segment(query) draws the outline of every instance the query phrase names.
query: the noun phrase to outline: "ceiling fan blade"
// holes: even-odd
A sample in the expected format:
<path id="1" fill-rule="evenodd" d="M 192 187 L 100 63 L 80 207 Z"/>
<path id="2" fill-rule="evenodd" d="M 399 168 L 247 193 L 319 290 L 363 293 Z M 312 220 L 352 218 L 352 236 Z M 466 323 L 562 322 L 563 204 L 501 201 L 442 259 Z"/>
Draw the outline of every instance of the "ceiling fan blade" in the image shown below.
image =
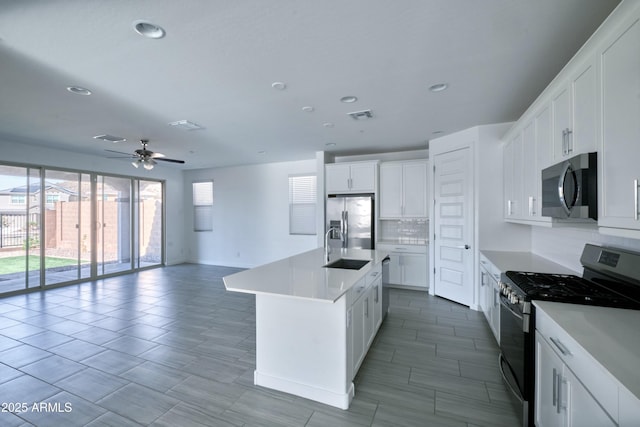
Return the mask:
<path id="1" fill-rule="evenodd" d="M 158 158 L 162 158 L 167 157 L 164 154 L 156 152 L 150 152 L 150 157 L 155 159 Z"/>
<path id="2" fill-rule="evenodd" d="M 161 158 L 163 157 L 155 158 L 154 156 L 154 160 L 169 162 L 184 164 L 186 162 L 182 160 L 181 160 L 166 158 Z"/>
<path id="3" fill-rule="evenodd" d="M 126 155 L 131 157 L 132 155 L 131 153 L 127 153 L 113 150 L 105 149 L 105 151 L 121 154 Z"/>

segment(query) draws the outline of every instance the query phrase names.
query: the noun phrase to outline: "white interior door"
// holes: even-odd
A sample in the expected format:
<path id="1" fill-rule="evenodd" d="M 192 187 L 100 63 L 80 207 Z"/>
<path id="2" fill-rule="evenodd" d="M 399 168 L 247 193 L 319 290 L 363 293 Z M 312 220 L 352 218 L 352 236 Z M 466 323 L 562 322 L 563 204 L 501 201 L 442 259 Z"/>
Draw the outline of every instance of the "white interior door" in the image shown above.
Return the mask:
<path id="1" fill-rule="evenodd" d="M 472 248 L 473 224 L 472 181 L 473 173 L 470 148 L 466 148 L 436 155 L 434 159 L 434 202 L 434 238 L 435 263 L 434 290 L 436 295 L 443 297 L 468 306 L 473 302 L 473 253 Z"/>

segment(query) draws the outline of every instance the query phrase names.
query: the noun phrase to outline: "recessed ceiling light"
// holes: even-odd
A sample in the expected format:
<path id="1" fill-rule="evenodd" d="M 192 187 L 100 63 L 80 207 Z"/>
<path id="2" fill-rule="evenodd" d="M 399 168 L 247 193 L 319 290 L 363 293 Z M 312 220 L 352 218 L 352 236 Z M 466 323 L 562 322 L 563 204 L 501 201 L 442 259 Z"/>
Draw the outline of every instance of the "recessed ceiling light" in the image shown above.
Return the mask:
<path id="1" fill-rule="evenodd" d="M 435 135 L 445 133 L 441 130 L 436 130 L 438 131 L 433 131 L 432 134 Z"/>
<path id="2" fill-rule="evenodd" d="M 105 135 L 97 135 L 92 138 L 97 139 L 105 141 L 114 143 L 125 142 L 127 138 L 115 136 L 107 134 L 103 134 Z"/>
<path id="3" fill-rule="evenodd" d="M 258 151 L 258 154 L 262 155 L 266 155 L 266 151 L 264 150 L 260 150 L 262 151 Z"/>
<path id="4" fill-rule="evenodd" d="M 332 128 L 334 127 L 334 123 L 328 122 L 324 123 L 323 122 L 323 126 L 327 128 Z"/>
<path id="5" fill-rule="evenodd" d="M 336 146 L 336 143 L 326 143 L 325 146 L 329 147 L 333 147 Z"/>
<path id="6" fill-rule="evenodd" d="M 438 83 L 440 84 L 435 84 L 429 87 L 429 90 L 433 92 L 438 92 L 446 90 L 448 88 L 448 84 L 444 83 Z"/>
<path id="7" fill-rule="evenodd" d="M 340 101 L 344 103 L 353 103 L 357 101 L 357 97 L 353 96 L 345 96 L 341 98 Z"/>
<path id="8" fill-rule="evenodd" d="M 310 106 L 304 106 L 303 108 L 302 106 L 302 111 L 309 113 L 314 111 L 314 107 Z"/>
<path id="9" fill-rule="evenodd" d="M 286 88 L 286 84 L 283 82 L 273 82 L 271 86 L 275 89 L 278 90 L 285 90 Z"/>
<path id="10" fill-rule="evenodd" d="M 145 37 L 153 39 L 159 39 L 165 37 L 165 30 L 161 27 L 151 23 L 147 21 L 139 20 L 133 23 L 135 31 L 139 34 Z"/>
<path id="11" fill-rule="evenodd" d="M 70 92 L 75 94 L 87 96 L 92 94 L 93 93 L 89 90 L 85 88 L 77 86 L 70 86 L 66 89 Z"/>

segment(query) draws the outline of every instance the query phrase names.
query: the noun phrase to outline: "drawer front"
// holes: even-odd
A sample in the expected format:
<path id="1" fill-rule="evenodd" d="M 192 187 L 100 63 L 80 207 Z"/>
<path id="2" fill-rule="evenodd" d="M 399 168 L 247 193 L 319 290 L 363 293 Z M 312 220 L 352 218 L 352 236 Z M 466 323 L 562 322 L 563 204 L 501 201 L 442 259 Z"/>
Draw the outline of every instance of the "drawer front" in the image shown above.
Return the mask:
<path id="1" fill-rule="evenodd" d="M 378 244 L 376 249 L 381 249 L 387 251 L 395 253 L 408 253 L 423 254 L 427 254 L 427 245 L 404 245 L 382 244 Z"/>
<path id="2" fill-rule="evenodd" d="M 382 268 L 381 264 L 377 264 L 371 271 L 369 271 L 365 277 L 367 287 L 371 285 L 378 277 L 381 277 L 382 272 Z"/>
<path id="3" fill-rule="evenodd" d="M 364 277 L 359 280 L 350 288 L 346 294 L 347 295 L 346 306 L 350 307 L 364 294 L 367 287 L 367 283 L 366 281 L 367 277 Z"/>
<path id="4" fill-rule="evenodd" d="M 614 420 L 618 421 L 618 384 L 608 372 L 582 347 L 563 329 L 541 310 L 539 308 L 536 312 L 536 329 L 544 338 L 566 365 Z"/>

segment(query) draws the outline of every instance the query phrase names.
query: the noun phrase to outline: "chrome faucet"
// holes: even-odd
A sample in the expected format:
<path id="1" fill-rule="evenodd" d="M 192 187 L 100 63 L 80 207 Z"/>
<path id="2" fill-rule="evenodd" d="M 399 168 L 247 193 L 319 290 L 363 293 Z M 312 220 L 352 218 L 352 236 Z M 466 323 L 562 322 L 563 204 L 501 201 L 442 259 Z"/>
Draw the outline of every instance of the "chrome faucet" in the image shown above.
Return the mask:
<path id="1" fill-rule="evenodd" d="M 330 260 L 330 258 L 331 248 L 329 244 L 329 234 L 334 231 L 338 232 L 341 239 L 342 239 L 343 234 L 342 234 L 341 230 L 335 227 L 330 227 L 325 234 L 325 257 L 327 264 Z"/>

